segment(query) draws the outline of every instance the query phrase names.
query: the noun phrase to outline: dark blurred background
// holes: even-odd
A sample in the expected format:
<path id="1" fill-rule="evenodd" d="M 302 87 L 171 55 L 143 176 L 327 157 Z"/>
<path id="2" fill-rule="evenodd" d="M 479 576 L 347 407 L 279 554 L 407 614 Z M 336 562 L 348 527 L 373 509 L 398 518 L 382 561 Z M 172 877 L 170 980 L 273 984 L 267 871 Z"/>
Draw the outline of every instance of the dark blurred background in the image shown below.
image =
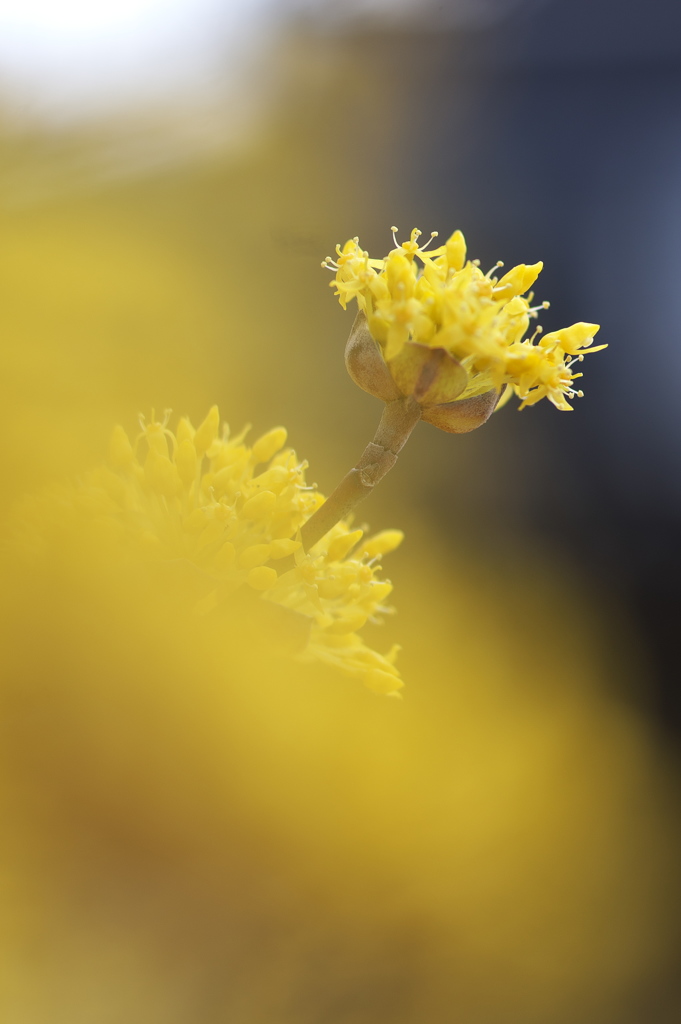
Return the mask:
<path id="1" fill-rule="evenodd" d="M 462 42 L 437 40 L 440 50 L 426 82 L 415 87 L 422 114 L 411 141 L 407 190 L 419 193 L 418 218 L 429 226 L 440 216 L 475 233 L 478 254 L 488 266 L 501 252 L 506 262 L 543 258 L 546 265 L 536 291 L 553 303 L 543 322 L 551 329 L 580 318 L 601 322 L 608 355 L 583 364 L 586 396 L 570 416 L 554 416 L 548 407 L 529 415 L 507 416 L 473 438 L 480 458 L 505 485 L 492 513 L 483 493 L 471 504 L 469 525 L 492 518 L 491 536 L 518 535 L 547 537 L 594 586 L 616 592 L 639 625 L 651 664 L 649 706 L 661 726 L 678 732 L 681 712 L 678 663 L 681 426 L 675 371 L 680 362 L 681 60 L 681 7 L 672 1 L 577 0 L 526 4 L 513 17 Z M 447 97 L 470 90 L 475 94 L 462 143 Z M 422 40 L 424 67 L 430 41 Z"/>

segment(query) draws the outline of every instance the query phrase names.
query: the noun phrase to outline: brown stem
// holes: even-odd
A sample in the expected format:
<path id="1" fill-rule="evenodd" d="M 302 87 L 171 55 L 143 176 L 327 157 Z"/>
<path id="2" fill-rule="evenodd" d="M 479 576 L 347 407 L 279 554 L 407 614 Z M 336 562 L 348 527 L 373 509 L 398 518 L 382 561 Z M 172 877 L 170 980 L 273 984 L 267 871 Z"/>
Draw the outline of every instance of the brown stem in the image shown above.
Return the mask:
<path id="1" fill-rule="evenodd" d="M 347 473 L 330 496 L 300 529 L 304 549 L 308 550 L 373 491 L 374 487 L 396 463 L 398 455 L 421 416 L 420 406 L 411 395 L 385 404 L 381 420 L 373 440 L 366 447 L 356 466 Z"/>

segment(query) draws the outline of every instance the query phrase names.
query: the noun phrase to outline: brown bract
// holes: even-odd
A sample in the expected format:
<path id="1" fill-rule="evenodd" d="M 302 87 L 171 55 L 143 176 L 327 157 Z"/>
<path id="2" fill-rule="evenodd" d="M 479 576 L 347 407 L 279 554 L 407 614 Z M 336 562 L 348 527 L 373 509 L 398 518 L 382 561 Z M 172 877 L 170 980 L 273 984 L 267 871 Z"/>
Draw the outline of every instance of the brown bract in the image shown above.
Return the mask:
<path id="1" fill-rule="evenodd" d="M 462 364 L 443 348 L 435 348 L 415 342 L 407 342 L 397 356 L 388 362 L 384 358 L 380 347 L 369 331 L 365 314 L 361 310 L 356 317 L 346 345 L 345 356 L 347 370 L 354 382 L 365 391 L 387 403 L 409 396 L 415 398 L 421 410 L 421 418 L 442 430 L 454 433 L 465 433 L 483 425 L 493 412 L 503 392 L 493 390 L 467 399 L 457 400 L 467 387 L 468 375 Z"/>

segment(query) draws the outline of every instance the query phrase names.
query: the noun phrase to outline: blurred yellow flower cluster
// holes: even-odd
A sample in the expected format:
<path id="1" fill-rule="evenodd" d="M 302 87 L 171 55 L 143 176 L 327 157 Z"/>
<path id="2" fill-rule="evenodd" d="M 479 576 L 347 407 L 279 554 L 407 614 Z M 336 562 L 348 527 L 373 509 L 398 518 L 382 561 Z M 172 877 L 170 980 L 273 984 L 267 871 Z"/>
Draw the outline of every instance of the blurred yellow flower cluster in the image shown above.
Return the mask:
<path id="1" fill-rule="evenodd" d="M 174 434 L 168 427 L 169 413 L 161 420 L 140 418 L 141 432 L 133 443 L 120 425 L 113 430 L 108 465 L 93 470 L 75 486 L 61 487 L 24 503 L 22 514 L 23 550 L 34 557 L 49 544 L 60 546 L 65 532 L 76 532 L 82 547 L 90 546 L 98 558 L 104 550 L 118 560 L 163 567 L 165 584 L 174 573 L 184 592 L 191 594 L 195 611 L 206 616 L 228 608 L 243 613 L 265 640 L 273 639 L 304 660 L 321 660 L 355 676 L 377 693 L 395 695 L 403 684 L 394 665 L 397 647 L 384 656 L 369 648 L 357 634 L 365 623 L 393 610 L 384 604 L 393 587 L 390 582 L 378 578 L 380 557 L 399 546 L 404 534 L 390 529 L 362 541 L 363 532 L 341 521 L 307 553 L 296 536 L 300 526 L 325 499 L 316 488 L 305 484 L 306 462 L 300 462 L 292 449 L 286 447 L 286 428 L 274 427 L 249 447 L 243 442 L 248 429 L 231 438 L 215 405 L 196 429 L 185 416 Z"/>
<path id="2" fill-rule="evenodd" d="M 343 308 L 354 298 L 367 318 L 369 330 L 381 347 L 384 360 L 390 365 L 410 343 L 441 349 L 458 361 L 466 372 L 462 374 L 458 392 L 448 396 L 448 401 L 459 401 L 506 387 L 505 399 L 515 392 L 522 401 L 521 409 L 546 397 L 560 410 L 571 410 L 568 400 L 583 394 L 572 385 L 581 374 L 573 371 L 573 365 L 583 359 L 583 350 L 597 351 L 607 346 L 590 347 L 599 325 L 581 322 L 541 337 L 539 326 L 531 337 L 524 337 L 538 310 L 549 305 L 532 306 L 532 293 L 527 294 L 542 269 L 543 263 L 517 265 L 500 278 L 495 275 L 503 264 L 497 263 L 488 273 L 481 272 L 477 261 L 466 260 L 466 245 L 463 234 L 456 230 L 443 246 L 430 250 L 419 244 L 420 231 L 413 228 L 409 241 L 399 244 L 392 228 L 395 247 L 384 259 L 373 259 L 360 246 L 357 236 L 337 248 L 337 260 L 327 258 L 322 265 L 336 272 L 332 284 Z"/>

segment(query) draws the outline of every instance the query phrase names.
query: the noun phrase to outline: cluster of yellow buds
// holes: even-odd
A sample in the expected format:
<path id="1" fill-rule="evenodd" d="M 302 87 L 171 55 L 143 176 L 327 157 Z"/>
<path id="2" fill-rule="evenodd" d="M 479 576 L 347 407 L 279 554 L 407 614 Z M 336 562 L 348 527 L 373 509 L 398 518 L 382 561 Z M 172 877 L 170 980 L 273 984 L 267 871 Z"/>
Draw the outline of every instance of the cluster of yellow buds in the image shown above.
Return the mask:
<path id="1" fill-rule="evenodd" d="M 157 565 L 182 573 L 183 585 L 191 569 L 194 610 L 203 615 L 227 613 L 242 606 L 250 593 L 249 613 L 262 625 L 262 634 L 279 634 L 288 649 L 293 636 L 298 658 L 321 660 L 361 679 L 370 689 L 382 694 L 396 694 L 403 684 L 394 663 L 397 647 L 384 656 L 368 647 L 357 633 L 369 619 L 374 622 L 393 610 L 385 604 L 393 585 L 380 577 L 380 558 L 398 546 L 404 537 L 399 530 L 387 530 L 363 540 L 363 532 L 341 521 L 306 553 L 297 537 L 301 525 L 325 500 L 305 479 L 306 464 L 287 445 L 286 428 L 276 426 L 249 446 L 245 443 L 246 430 L 232 438 L 215 405 L 197 429 L 184 417 L 172 432 L 167 419 L 143 421 L 138 437 L 132 442 L 122 427 L 113 429 L 108 463 L 92 471 L 76 485 L 54 490 L 22 508 L 24 550 L 35 552 L 51 540 L 54 548 L 60 548 L 60 531 L 69 530 L 83 543 L 92 535 L 98 550 L 112 546 L 115 559 Z"/>
<path id="2" fill-rule="evenodd" d="M 387 402 L 412 393 L 422 406 L 422 418 L 445 430 L 460 433 L 480 425 L 500 402 L 516 392 L 524 408 L 546 397 L 560 410 L 571 410 L 568 400 L 583 395 L 573 384 L 581 374 L 572 369 L 588 351 L 595 352 L 607 346 L 591 346 L 599 325 L 581 322 L 542 337 L 540 326 L 527 338 L 529 324 L 548 303 L 533 306 L 530 291 L 544 264 L 518 265 L 499 278 L 500 262 L 484 274 L 476 261 L 466 260 L 466 244 L 461 231 L 455 231 L 445 244 L 431 250 L 419 244 L 420 231 L 413 229 L 409 241 L 399 244 L 393 227 L 394 249 L 383 259 L 372 259 L 355 238 L 337 247 L 337 259 L 326 258 L 321 265 L 335 271 L 333 286 L 343 308 L 355 298 L 360 311 L 345 355 L 350 374 L 361 387 Z"/>

